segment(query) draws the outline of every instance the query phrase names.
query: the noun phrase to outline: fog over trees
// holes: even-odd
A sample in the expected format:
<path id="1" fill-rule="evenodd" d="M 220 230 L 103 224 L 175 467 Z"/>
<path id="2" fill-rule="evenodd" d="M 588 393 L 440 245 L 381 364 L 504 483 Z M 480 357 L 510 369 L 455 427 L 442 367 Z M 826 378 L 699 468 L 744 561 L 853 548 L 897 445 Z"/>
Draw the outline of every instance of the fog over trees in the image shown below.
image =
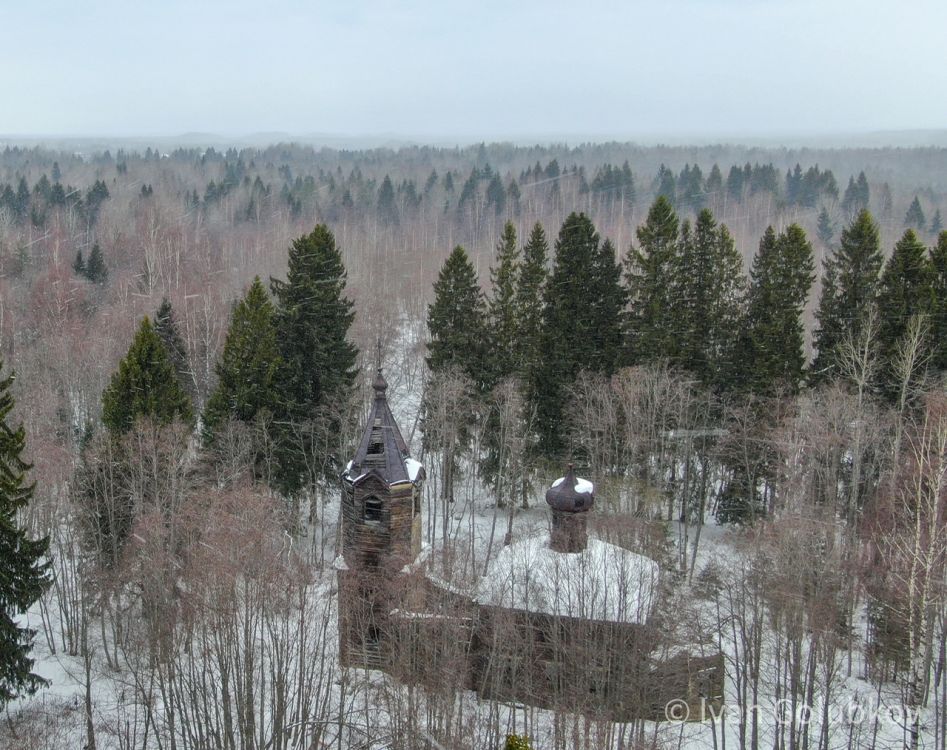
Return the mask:
<path id="1" fill-rule="evenodd" d="M 947 748 L 947 239 L 940 216 L 947 207 L 947 150 L 643 146 L 620 143 L 532 146 L 484 143 L 470 147 L 337 150 L 282 144 L 259 148 L 100 149 L 84 153 L 8 146 L 0 154 L 0 578 L 0 746 L 25 748 L 691 748 Z M 448 592 L 473 591 L 502 551 L 549 528 L 544 492 L 572 464 L 596 485 L 589 535 L 655 561 L 661 573 L 647 623 L 655 659 L 723 655 L 724 691 L 687 722 L 618 719 L 560 685 L 546 707 L 510 699 L 498 687 L 474 693 L 464 681 L 456 611 L 429 612 L 398 645 L 405 675 L 423 654 L 426 671 L 418 680 L 340 662 L 339 631 L 342 520 L 339 478 L 356 452 L 371 398 L 384 388 L 409 450 L 426 469 L 420 504 L 421 557 L 405 569 L 403 601 L 423 599 L 418 568 Z M 501 610 L 485 660 L 511 681 L 553 641 L 575 661 L 604 664 L 617 654 L 587 653 L 558 626 L 531 636 Z"/>

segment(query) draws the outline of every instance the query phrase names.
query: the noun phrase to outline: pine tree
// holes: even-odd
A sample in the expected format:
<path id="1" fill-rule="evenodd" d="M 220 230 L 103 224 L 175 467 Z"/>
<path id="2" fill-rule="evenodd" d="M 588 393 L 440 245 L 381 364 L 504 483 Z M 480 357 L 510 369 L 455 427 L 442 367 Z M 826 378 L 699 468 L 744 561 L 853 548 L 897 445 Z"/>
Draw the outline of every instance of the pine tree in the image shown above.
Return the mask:
<path id="1" fill-rule="evenodd" d="M 762 238 L 751 269 L 745 321 L 741 331 L 737 362 L 739 385 L 761 395 L 773 395 L 783 387 L 796 392 L 802 382 L 805 364 L 803 313 L 812 284 L 815 280 L 813 251 L 803 229 L 794 223 L 778 236 L 772 227 L 768 227 Z"/>
<path id="2" fill-rule="evenodd" d="M 155 315 L 153 328 L 164 344 L 178 379 L 179 383 L 193 400 L 194 394 L 194 383 L 188 359 L 187 350 L 180 332 L 170 301 L 164 297 Z"/>
<path id="3" fill-rule="evenodd" d="M 881 390 L 892 399 L 897 394 L 897 386 L 891 368 L 898 344 L 908 329 L 912 316 L 919 314 L 929 315 L 933 307 L 934 283 L 934 269 L 927 255 L 927 249 L 912 229 L 908 229 L 897 243 L 882 272 L 879 284 L 877 302 L 879 317 L 879 350 L 888 372 Z"/>
<path id="4" fill-rule="evenodd" d="M 24 509 L 32 498 L 35 485 L 27 482 L 27 474 L 32 467 L 22 456 L 27 436 L 22 425 L 14 429 L 10 422 L 15 400 L 10 392 L 15 375 L 0 376 L 0 558 L 2 565 L 0 576 L 0 708 L 16 697 L 33 693 L 46 682 L 32 672 L 34 661 L 30 656 L 35 631 L 20 625 L 17 620 L 39 599 L 51 583 L 47 559 L 48 538 L 32 539 L 24 526 L 18 525 L 18 512 Z"/>
<path id="5" fill-rule="evenodd" d="M 457 368 L 473 382 L 481 393 L 489 386 L 490 376 L 486 363 L 486 305 L 477 278 L 476 272 L 465 251 L 461 246 L 457 246 L 445 262 L 434 285 L 434 300 L 428 307 L 427 323 L 429 334 L 427 365 L 432 372 L 441 372 L 451 368 Z"/>
<path id="6" fill-rule="evenodd" d="M 905 215 L 904 226 L 915 229 L 919 231 L 924 231 L 927 225 L 925 216 L 917 195 L 916 194 Z"/>
<path id="7" fill-rule="evenodd" d="M 513 223 L 507 221 L 496 249 L 495 265 L 490 268 L 491 284 L 491 294 L 487 307 L 487 318 L 490 331 L 491 386 L 502 379 L 513 375 L 516 369 L 516 352 L 518 344 L 518 326 L 516 302 L 516 294 L 520 263 L 516 232 Z"/>
<path id="8" fill-rule="evenodd" d="M 659 196 L 650 208 L 646 221 L 637 230 L 638 247 L 630 250 L 626 265 L 626 284 L 629 292 L 630 306 L 627 341 L 628 361 L 635 364 L 671 358 L 675 352 L 677 334 L 673 328 L 674 312 L 674 290 L 677 248 L 679 235 L 678 219 L 669 201 L 663 196 Z"/>
<path id="9" fill-rule="evenodd" d="M 85 274 L 88 279 L 94 283 L 103 284 L 107 281 L 108 272 L 100 246 L 96 242 L 93 246 L 86 265 L 86 270 Z"/>
<path id="10" fill-rule="evenodd" d="M 829 247 L 834 236 L 835 228 L 828 211 L 824 205 L 818 215 L 817 224 L 817 233 L 820 240 L 825 247 Z"/>
<path id="11" fill-rule="evenodd" d="M 677 260 L 674 307 L 676 315 L 671 327 L 678 335 L 681 346 L 675 362 L 693 374 L 705 385 L 726 389 L 732 368 L 732 358 L 742 316 L 742 307 L 746 283 L 741 259 L 726 225 L 718 225 L 709 209 L 702 209 L 692 230 L 683 230 Z"/>
<path id="12" fill-rule="evenodd" d="M 515 303 L 516 307 L 517 345 L 514 353 L 516 374 L 527 383 L 544 360 L 541 347 L 541 341 L 544 291 L 548 276 L 547 264 L 549 251 L 545 233 L 541 225 L 537 222 L 531 231 L 530 236 L 522 251 L 522 259 L 516 292 Z"/>
<path id="13" fill-rule="evenodd" d="M 816 316 L 818 324 L 815 334 L 815 345 L 818 352 L 812 367 L 813 382 L 820 382 L 832 377 L 835 371 L 838 348 L 846 337 L 856 338 L 871 306 L 875 303 L 879 274 L 883 264 L 878 228 L 869 212 L 863 209 L 841 234 L 838 248 L 826 257 L 823 264 L 822 292 Z"/>
<path id="14" fill-rule="evenodd" d="M 166 348 L 148 318 L 144 317 L 127 354 L 121 361 L 108 386 L 103 393 L 103 423 L 114 436 L 128 431 L 139 417 L 149 418 L 160 424 L 169 424 L 175 419 L 192 425 L 194 418 L 192 404 L 187 394 L 180 385 Z"/>
<path id="15" fill-rule="evenodd" d="M 280 363 L 280 358 L 275 325 L 275 309 L 259 277 L 255 277 L 244 298 L 234 307 L 221 358 L 215 367 L 219 382 L 207 402 L 203 422 L 205 444 L 211 444 L 216 429 L 226 420 L 231 419 L 250 424 L 265 411 L 273 413 L 277 407 L 276 377 Z"/>

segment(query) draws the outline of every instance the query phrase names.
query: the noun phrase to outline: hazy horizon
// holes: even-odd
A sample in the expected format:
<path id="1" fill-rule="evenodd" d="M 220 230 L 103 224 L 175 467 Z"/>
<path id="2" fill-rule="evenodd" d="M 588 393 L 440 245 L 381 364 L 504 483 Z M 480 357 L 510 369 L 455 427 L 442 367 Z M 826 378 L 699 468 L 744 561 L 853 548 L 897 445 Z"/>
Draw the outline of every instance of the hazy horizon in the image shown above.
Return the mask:
<path id="1" fill-rule="evenodd" d="M 790 140 L 815 142 L 888 133 L 938 133 L 947 123 L 947 101 L 939 95 L 947 83 L 939 32 L 947 18 L 947 5 L 927 0 L 899 4 L 773 0 L 672 0 L 658 5 L 633 2 L 613 9 L 609 3 L 482 3 L 476 7 L 416 1 L 394 10 L 376 1 L 345 5 L 277 0 L 266 8 L 243 0 L 192 7 L 181 0 L 134 8 L 112 1 L 77 6 L 53 0 L 33 5 L 9 5 L 0 35 L 0 85 L 5 101 L 0 130 L 7 138 L 182 138 L 195 134 L 239 141 L 263 136 L 420 142 L 633 140 L 643 142 Z"/>

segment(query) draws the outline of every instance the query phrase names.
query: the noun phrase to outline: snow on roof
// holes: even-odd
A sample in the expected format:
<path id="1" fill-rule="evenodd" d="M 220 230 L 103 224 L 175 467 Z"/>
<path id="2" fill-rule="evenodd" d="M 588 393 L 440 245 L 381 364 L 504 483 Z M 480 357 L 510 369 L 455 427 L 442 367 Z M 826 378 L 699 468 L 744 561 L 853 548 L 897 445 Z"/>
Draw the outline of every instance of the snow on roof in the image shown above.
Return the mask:
<path id="1" fill-rule="evenodd" d="M 575 492 L 582 494 L 592 494 L 594 489 L 593 483 L 586 479 L 580 477 L 576 477 Z M 552 483 L 551 487 L 557 487 L 565 481 L 565 477 L 560 477 Z"/>
<path id="2" fill-rule="evenodd" d="M 409 480 L 415 482 L 423 468 L 421 463 L 411 458 L 405 458 L 405 465 Z"/>
<path id="3" fill-rule="evenodd" d="M 503 548 L 479 583 L 476 597 L 479 604 L 582 619 L 631 623 L 645 623 L 650 612 L 658 583 L 659 567 L 654 560 L 591 537 L 585 550 L 578 553 L 560 553 L 550 549 L 548 533 L 528 538 Z"/>

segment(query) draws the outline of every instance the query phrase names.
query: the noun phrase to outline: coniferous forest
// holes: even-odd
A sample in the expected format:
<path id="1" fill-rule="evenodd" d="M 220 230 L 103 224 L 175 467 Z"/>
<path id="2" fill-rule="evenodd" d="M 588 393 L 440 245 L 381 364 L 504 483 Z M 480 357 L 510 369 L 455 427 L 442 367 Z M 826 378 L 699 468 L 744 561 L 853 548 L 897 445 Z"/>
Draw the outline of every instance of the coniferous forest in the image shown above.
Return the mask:
<path id="1" fill-rule="evenodd" d="M 29 748 L 524 748 L 947 748 L 947 278 L 947 150 L 644 146 L 621 143 L 533 146 L 484 143 L 466 148 L 407 147 L 345 150 L 283 144 L 262 148 L 5 148 L 0 154 L 0 483 L 0 746 Z M 451 629 L 421 628 L 402 656 L 406 664 L 422 650 L 438 668 L 421 681 L 340 662 L 341 477 L 359 446 L 379 372 L 408 450 L 425 468 L 419 531 L 429 574 L 450 591 L 474 590 L 503 549 L 550 526 L 544 493 L 569 465 L 596 485 L 589 535 L 658 562 L 660 595 L 648 620 L 651 655 L 722 655 L 723 692 L 682 723 L 670 715 L 619 721 L 564 687 L 545 706 L 504 699 L 463 683 Z M 521 635 L 513 623 L 500 623 L 488 662 Z"/>

